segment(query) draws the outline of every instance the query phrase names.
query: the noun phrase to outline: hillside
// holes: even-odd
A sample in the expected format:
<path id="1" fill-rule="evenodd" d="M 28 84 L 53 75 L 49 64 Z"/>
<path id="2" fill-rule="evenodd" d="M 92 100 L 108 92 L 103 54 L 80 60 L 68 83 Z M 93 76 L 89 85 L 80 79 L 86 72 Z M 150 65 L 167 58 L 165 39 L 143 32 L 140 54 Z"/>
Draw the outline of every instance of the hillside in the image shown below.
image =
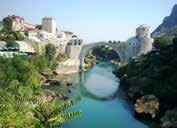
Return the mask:
<path id="1" fill-rule="evenodd" d="M 130 64 L 120 67 L 119 69 L 115 74 L 121 79 L 121 83 L 120 88 L 124 90 L 128 99 L 133 102 L 136 111 L 137 117 L 142 118 L 150 118 L 154 120 L 158 120 L 164 128 L 177 128 L 171 126 L 176 126 L 177 118 L 177 113 L 176 109 L 177 105 L 176 100 L 177 102 L 177 86 L 176 82 L 177 76 L 177 38 L 173 38 L 173 44 L 168 45 L 164 46 L 161 40 L 155 42 L 159 44 L 155 46 L 156 50 L 151 51 L 151 52 L 136 59 L 131 60 Z M 170 116 L 170 118 L 168 114 L 170 111 Z"/>
<path id="2" fill-rule="evenodd" d="M 158 26 L 152 33 L 152 37 L 164 37 L 169 39 L 173 39 L 175 36 L 176 34 L 177 36 L 177 4 L 175 5 L 174 6 L 170 15 L 170 16 L 165 17 L 161 25 Z"/>

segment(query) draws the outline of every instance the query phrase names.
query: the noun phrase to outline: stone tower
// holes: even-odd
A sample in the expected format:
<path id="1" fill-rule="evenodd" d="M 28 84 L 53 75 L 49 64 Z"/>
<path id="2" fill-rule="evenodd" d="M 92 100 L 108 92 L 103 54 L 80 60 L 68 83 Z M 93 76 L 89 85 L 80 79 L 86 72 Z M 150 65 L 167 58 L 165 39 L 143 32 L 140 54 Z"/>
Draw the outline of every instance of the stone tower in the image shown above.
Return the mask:
<path id="1" fill-rule="evenodd" d="M 136 30 L 136 35 L 140 42 L 140 47 L 138 55 L 139 53 L 139 55 L 148 53 L 148 52 L 152 50 L 153 37 L 152 39 L 150 36 L 150 27 L 146 25 L 140 25 Z"/>
<path id="2" fill-rule="evenodd" d="M 79 59 L 79 54 L 82 47 L 83 41 L 83 40 L 76 37 L 73 37 L 67 44 L 66 48 L 66 52 L 69 58 L 72 59 Z"/>
<path id="3" fill-rule="evenodd" d="M 43 30 L 49 33 L 56 34 L 56 28 L 57 30 L 56 25 L 56 21 L 54 17 L 43 17 L 42 20 L 42 30 Z"/>
<path id="4" fill-rule="evenodd" d="M 130 50 L 129 54 L 138 55 L 145 54 L 152 50 L 153 37 L 152 39 L 150 36 L 150 27 L 146 25 L 141 25 L 137 28 L 136 29 L 136 36 L 131 38 L 127 40 L 127 47 L 129 52 Z"/>

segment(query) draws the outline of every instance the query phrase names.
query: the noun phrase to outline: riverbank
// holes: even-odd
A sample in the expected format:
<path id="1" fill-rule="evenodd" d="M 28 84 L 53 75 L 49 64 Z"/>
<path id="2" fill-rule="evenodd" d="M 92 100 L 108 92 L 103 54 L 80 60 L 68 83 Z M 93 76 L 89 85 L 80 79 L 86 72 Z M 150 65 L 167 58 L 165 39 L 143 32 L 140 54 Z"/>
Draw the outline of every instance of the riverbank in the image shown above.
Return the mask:
<path id="1" fill-rule="evenodd" d="M 80 115 L 80 111 L 68 112 L 64 111 L 76 103 L 79 102 L 80 98 L 65 101 L 66 99 L 65 95 L 62 95 L 61 90 L 57 93 L 48 89 L 44 88 L 43 84 L 44 76 L 49 85 L 54 85 L 64 88 L 60 85 L 58 81 L 54 80 L 53 73 L 49 74 L 48 72 L 53 69 L 47 70 L 50 68 L 46 69 L 48 73 L 41 72 L 43 62 L 38 59 L 42 60 L 41 56 L 33 56 L 26 58 L 20 56 L 16 56 L 12 58 L 6 58 L 0 57 L 0 77 L 1 75 L 0 84 L 0 116 L 0 127 L 4 128 L 15 127 L 13 128 L 34 127 L 39 128 L 44 127 L 42 128 L 47 128 L 54 125 L 59 127 L 64 121 L 68 120 Z M 72 86 L 68 82 L 66 86 Z M 52 118 L 52 122 L 50 122 L 51 120 Z"/>
<path id="2" fill-rule="evenodd" d="M 125 94 L 128 100 L 134 105 L 135 117 L 142 120 L 143 119 L 154 122 L 151 124 L 157 124 L 157 128 L 161 127 L 166 128 L 176 127 L 177 121 L 177 110 L 176 112 L 177 105 L 176 100 L 177 102 L 177 88 L 176 84 L 177 72 L 176 62 L 177 64 L 176 41 L 177 41 L 175 38 L 172 45 L 168 45 L 159 49 L 154 50 L 147 54 L 135 59 L 130 61 L 130 63 L 122 67 L 115 73 L 121 80 L 120 84 L 120 88 Z"/>

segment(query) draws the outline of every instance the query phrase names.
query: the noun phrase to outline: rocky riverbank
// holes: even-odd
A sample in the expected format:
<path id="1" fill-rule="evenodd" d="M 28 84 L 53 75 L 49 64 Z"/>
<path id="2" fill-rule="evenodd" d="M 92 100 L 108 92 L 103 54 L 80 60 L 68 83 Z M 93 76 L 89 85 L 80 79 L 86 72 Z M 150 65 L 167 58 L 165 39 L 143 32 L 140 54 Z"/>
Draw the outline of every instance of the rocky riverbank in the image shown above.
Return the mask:
<path id="1" fill-rule="evenodd" d="M 120 85 L 119 90 L 120 92 L 124 92 L 123 95 L 124 95 L 126 100 L 134 106 L 134 115 L 137 119 L 145 121 L 145 120 L 149 122 L 150 120 L 151 124 L 150 127 L 155 128 L 176 128 L 177 124 L 177 109 L 173 108 L 170 107 L 171 106 L 169 103 L 169 106 L 170 108 L 166 109 L 162 106 L 164 104 L 163 101 L 159 100 L 159 98 L 153 94 L 147 94 L 143 92 L 143 89 L 147 86 L 149 86 L 149 80 L 146 78 L 144 78 L 140 80 L 136 78 L 128 78 L 125 73 L 125 76 L 122 76 L 120 80 Z"/>
<path id="2" fill-rule="evenodd" d="M 72 92 L 71 91 L 73 87 L 72 84 L 73 86 L 73 79 L 71 74 L 69 78 L 68 77 L 68 76 L 63 75 L 61 76 L 54 72 L 50 72 L 50 73 L 43 72 L 42 74 L 41 72 L 42 78 L 43 78 L 41 83 L 43 91 L 43 94 L 40 96 L 42 101 L 50 101 L 52 99 L 57 98 L 61 101 L 63 101 L 69 99 L 68 94 Z"/>
<path id="3" fill-rule="evenodd" d="M 98 63 L 98 62 L 96 58 L 96 57 L 89 53 L 89 55 L 88 53 L 85 57 L 84 64 L 84 69 L 86 69 L 86 70 L 92 67 L 96 64 Z"/>
<path id="4" fill-rule="evenodd" d="M 177 115 L 176 117 L 177 109 L 177 86 L 176 82 L 177 76 L 177 69 L 176 65 L 177 61 L 177 39 L 175 38 L 172 45 L 169 45 L 165 47 L 160 47 L 160 49 L 153 50 L 153 51 L 136 59 L 130 61 L 130 63 L 119 68 L 115 73 L 120 79 L 120 87 L 119 89 L 125 92 L 126 97 L 129 102 L 131 102 L 134 107 L 135 116 L 139 119 L 149 120 L 158 124 L 160 124 L 155 128 L 176 128 L 177 120 Z"/>
<path id="5" fill-rule="evenodd" d="M 78 59 L 67 59 L 66 61 L 62 62 L 60 62 L 55 70 L 55 73 L 59 75 L 63 75 L 64 73 L 64 75 L 68 74 L 66 75 L 70 74 L 77 73 L 80 71 L 80 60 Z"/>

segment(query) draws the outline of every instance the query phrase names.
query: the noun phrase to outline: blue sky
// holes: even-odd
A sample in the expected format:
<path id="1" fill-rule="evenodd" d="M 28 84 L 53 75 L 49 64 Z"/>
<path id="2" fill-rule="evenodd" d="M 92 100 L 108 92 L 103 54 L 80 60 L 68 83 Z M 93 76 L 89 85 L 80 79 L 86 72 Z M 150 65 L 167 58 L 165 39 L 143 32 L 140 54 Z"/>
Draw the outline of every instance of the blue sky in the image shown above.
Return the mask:
<path id="1" fill-rule="evenodd" d="M 12 15 L 13 14 L 18 15 L 24 17 L 26 21 L 32 23 L 36 24 L 40 24 L 42 16 L 54 16 L 57 22 L 57 26 L 59 30 L 65 30 L 72 31 L 77 34 L 87 42 L 99 41 L 104 40 L 122 40 L 122 41 L 126 40 L 130 37 L 135 35 L 135 28 L 141 24 L 147 24 L 151 26 L 151 31 L 153 31 L 162 21 L 164 17 L 169 15 L 173 6 L 177 4 L 177 0 L 0 0 L 0 19 L 8 15 Z"/>

